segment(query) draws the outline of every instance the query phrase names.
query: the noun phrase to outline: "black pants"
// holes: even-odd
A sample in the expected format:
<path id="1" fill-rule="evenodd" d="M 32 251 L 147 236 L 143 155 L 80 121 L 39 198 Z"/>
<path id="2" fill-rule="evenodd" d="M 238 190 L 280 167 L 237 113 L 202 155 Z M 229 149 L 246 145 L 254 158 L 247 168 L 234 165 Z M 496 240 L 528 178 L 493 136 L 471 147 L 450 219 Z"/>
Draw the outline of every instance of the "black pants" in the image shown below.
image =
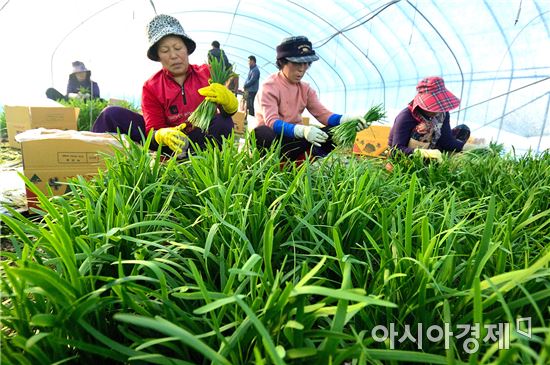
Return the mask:
<path id="1" fill-rule="evenodd" d="M 269 149 L 272 145 L 274 143 L 281 141 L 281 151 L 284 156 L 290 160 L 295 160 L 297 159 L 306 152 L 310 153 L 312 156 L 323 157 L 333 150 L 335 146 L 331 140 L 329 131 L 331 127 L 325 127 L 320 130 L 322 130 L 329 135 L 329 139 L 319 147 L 313 145 L 305 139 L 282 136 L 277 135 L 274 130 L 270 127 L 263 125 L 254 129 L 257 147 L 261 150 Z"/>
<path id="2" fill-rule="evenodd" d="M 247 92 L 247 96 L 246 103 L 247 107 L 248 115 L 254 116 L 255 115 L 254 104 L 254 100 L 257 93 L 258 92 Z"/>

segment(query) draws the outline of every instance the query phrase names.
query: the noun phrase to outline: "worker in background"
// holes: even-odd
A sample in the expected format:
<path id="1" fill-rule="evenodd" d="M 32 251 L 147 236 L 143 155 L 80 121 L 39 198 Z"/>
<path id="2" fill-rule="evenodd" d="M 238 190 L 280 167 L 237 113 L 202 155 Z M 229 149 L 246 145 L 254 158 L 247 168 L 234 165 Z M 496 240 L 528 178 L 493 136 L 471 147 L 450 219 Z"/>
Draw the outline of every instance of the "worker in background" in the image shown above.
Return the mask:
<path id="1" fill-rule="evenodd" d="M 465 125 L 459 125 L 452 129 L 450 127 L 450 116 L 449 111 L 458 107 L 460 103 L 459 99 L 445 87 L 444 81 L 441 77 L 433 76 L 422 79 L 416 87 L 417 93 L 408 106 L 399 113 L 391 129 L 389 139 L 389 147 L 407 154 L 418 153 L 425 158 L 442 159 L 441 151 L 459 152 L 463 150 L 464 146 L 470 135 L 470 129 Z"/>
<path id="2" fill-rule="evenodd" d="M 213 41 L 211 44 L 212 48 L 207 55 L 208 62 L 210 65 L 213 59 L 217 59 L 217 61 L 222 63 L 225 67 L 231 69 L 232 73 L 224 85 L 236 95 L 238 94 L 239 75 L 234 72 L 234 65 L 230 64 L 230 63 L 224 51 L 220 49 L 220 43 L 217 41 Z"/>
<path id="3" fill-rule="evenodd" d="M 214 40 L 211 44 L 212 48 L 208 52 L 208 56 L 207 54 L 209 64 L 212 58 L 216 58 L 219 62 L 222 62 L 225 67 L 227 67 L 231 68 L 232 66 L 229 61 L 224 51 L 220 49 L 220 44 L 218 41 Z"/>
<path id="4" fill-rule="evenodd" d="M 247 110 L 248 115 L 255 116 L 254 105 L 254 100 L 259 88 L 259 84 L 260 72 L 258 67 L 256 64 L 256 57 L 252 55 L 248 56 L 249 70 L 248 75 L 243 86 L 244 91 L 245 91 Z"/>
<path id="5" fill-rule="evenodd" d="M 72 64 L 72 72 L 69 76 L 67 87 L 65 96 L 53 88 L 47 89 L 46 94 L 47 97 L 53 100 L 61 100 L 59 99 L 67 100 L 71 98 L 89 99 L 100 98 L 100 92 L 98 84 L 95 81 L 91 80 L 91 71 L 87 69 L 83 62 L 79 61 L 74 61 Z"/>
<path id="6" fill-rule="evenodd" d="M 227 137 L 231 134 L 233 127 L 232 115 L 237 111 L 238 105 L 237 97 L 223 85 L 216 83 L 208 84 L 211 77 L 209 64 L 197 65 L 189 64 L 189 55 L 193 53 L 196 47 L 195 41 L 188 37 L 179 21 L 172 16 L 161 14 L 153 18 L 147 26 L 148 41 L 149 45 L 147 56 L 152 61 L 160 62 L 162 68 L 144 83 L 142 91 L 142 115 L 118 106 L 110 106 L 101 113 L 95 122 L 92 131 L 97 132 L 126 133 L 133 141 L 140 142 L 150 132 L 155 133 L 150 147 L 156 150 L 160 144 L 167 147 L 163 152 L 181 154 L 192 140 L 200 149 L 205 146 L 207 139 L 221 145 L 223 137 Z M 218 112 L 212 120 L 207 132 L 193 126 L 187 119 L 205 98 L 219 105 Z"/>
<path id="7" fill-rule="evenodd" d="M 281 140 L 281 151 L 288 160 L 301 160 L 306 153 L 317 157 L 325 156 L 335 148 L 328 133 L 331 128 L 340 124 L 359 119 L 358 130 L 366 128 L 366 121 L 362 115 L 344 115 L 336 114 L 329 110 L 320 102 L 314 89 L 307 83 L 303 81 L 307 71 L 313 62 L 319 59 L 312 47 L 312 43 L 305 36 L 295 36 L 284 39 L 276 48 L 278 72 L 269 76 L 261 86 L 256 97 L 254 106 L 258 125 L 254 130 L 258 148 L 270 148 L 275 141 Z M 306 108 L 322 125 L 321 127 L 302 124 L 302 114 Z"/>
<path id="8" fill-rule="evenodd" d="M 225 84 L 225 86 L 237 96 L 239 92 L 239 74 L 238 74 L 233 71 L 232 70 L 232 72 Z M 234 66 L 232 64 L 231 68 L 234 70 Z"/>

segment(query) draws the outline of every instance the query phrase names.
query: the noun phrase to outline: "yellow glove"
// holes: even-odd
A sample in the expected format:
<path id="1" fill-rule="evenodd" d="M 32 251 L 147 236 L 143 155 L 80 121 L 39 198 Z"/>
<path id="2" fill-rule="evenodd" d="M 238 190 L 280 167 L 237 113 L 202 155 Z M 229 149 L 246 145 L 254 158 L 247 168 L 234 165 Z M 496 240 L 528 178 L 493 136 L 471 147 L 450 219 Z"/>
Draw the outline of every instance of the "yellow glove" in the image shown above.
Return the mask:
<path id="1" fill-rule="evenodd" d="M 174 128 L 181 132 L 185 133 L 185 128 L 187 127 L 187 123 L 183 123 L 175 127 Z"/>
<path id="2" fill-rule="evenodd" d="M 226 87 L 218 83 L 212 83 L 211 85 L 199 89 L 198 93 L 206 97 L 206 100 L 211 101 L 217 104 L 220 104 L 225 111 L 229 114 L 233 114 L 237 111 L 238 107 L 238 101 L 235 95 Z"/>
<path id="3" fill-rule="evenodd" d="M 443 160 L 441 151 L 437 149 L 417 149 L 418 153 L 423 157 L 426 158 L 435 159 L 440 162 Z"/>
<path id="4" fill-rule="evenodd" d="M 172 150 L 178 154 L 182 152 L 187 143 L 187 136 L 181 131 L 185 127 L 185 123 L 177 127 L 167 128 L 162 128 L 154 132 L 154 137 L 156 141 L 159 145 L 162 144 L 168 146 Z"/>

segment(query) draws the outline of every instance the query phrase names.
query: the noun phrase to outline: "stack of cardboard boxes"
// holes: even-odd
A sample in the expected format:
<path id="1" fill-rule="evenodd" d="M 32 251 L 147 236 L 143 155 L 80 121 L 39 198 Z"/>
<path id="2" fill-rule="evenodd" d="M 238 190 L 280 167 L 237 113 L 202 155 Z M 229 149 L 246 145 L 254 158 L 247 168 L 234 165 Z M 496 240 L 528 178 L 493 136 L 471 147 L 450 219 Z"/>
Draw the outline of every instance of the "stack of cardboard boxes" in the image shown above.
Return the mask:
<path id="1" fill-rule="evenodd" d="M 120 148 L 120 142 L 111 135 L 77 131 L 78 108 L 60 106 L 4 106 L 8 133 L 8 142 L 11 147 L 21 149 L 23 164 L 23 173 L 41 191 L 47 195 L 61 195 L 67 191 L 67 180 L 78 175 L 88 177 L 97 173 L 99 168 L 104 167 L 103 155 L 114 153 L 114 148 Z M 36 205 L 36 196 L 27 186 L 26 191 L 29 208 Z"/>
<path id="2" fill-rule="evenodd" d="M 61 106 L 9 106 L 4 106 L 5 112 L 8 136 L 8 142 L 11 147 L 16 148 L 20 148 L 20 143 L 15 140 L 16 135 L 27 130 L 39 128 L 70 130 L 76 130 L 79 108 L 74 108 Z"/>

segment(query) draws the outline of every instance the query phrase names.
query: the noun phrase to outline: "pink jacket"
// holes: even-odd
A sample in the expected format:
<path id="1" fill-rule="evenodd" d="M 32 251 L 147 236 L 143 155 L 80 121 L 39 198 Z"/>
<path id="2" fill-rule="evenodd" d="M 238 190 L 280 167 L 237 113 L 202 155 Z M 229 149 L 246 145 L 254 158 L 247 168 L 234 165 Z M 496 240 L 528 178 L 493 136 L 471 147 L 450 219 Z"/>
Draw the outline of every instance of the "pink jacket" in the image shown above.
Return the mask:
<path id="1" fill-rule="evenodd" d="M 255 104 L 255 115 L 258 122 L 258 126 L 266 125 L 272 128 L 276 120 L 280 120 L 294 124 L 302 124 L 302 114 L 305 108 L 323 125 L 328 125 L 328 119 L 333 113 L 321 104 L 315 91 L 305 82 L 300 82 L 297 84 L 293 84 L 288 81 L 281 71 L 270 75 L 262 85 L 256 97 Z"/>

